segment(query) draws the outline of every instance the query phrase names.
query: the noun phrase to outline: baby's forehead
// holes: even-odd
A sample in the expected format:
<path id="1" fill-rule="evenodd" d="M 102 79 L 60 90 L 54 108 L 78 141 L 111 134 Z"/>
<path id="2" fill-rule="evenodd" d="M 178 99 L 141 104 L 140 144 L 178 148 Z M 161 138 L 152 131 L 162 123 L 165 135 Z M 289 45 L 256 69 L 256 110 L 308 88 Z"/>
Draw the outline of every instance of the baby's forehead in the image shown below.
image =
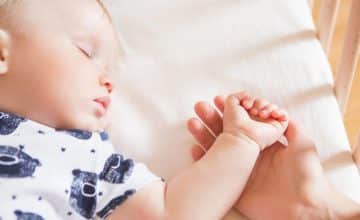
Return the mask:
<path id="1" fill-rule="evenodd" d="M 100 0 L 35 0 L 6 0 L 6 4 L 14 3 L 14 12 L 15 16 L 12 17 L 15 28 L 23 31 L 25 33 L 30 33 L 36 30 L 48 31 L 59 34 L 76 35 L 80 33 L 81 37 L 96 38 L 101 43 L 105 43 L 107 48 L 114 48 L 114 44 L 117 44 L 118 49 L 120 49 L 120 43 L 118 42 L 117 35 L 108 12 Z"/>
<path id="2" fill-rule="evenodd" d="M 20 27 L 26 21 L 36 21 L 37 24 L 41 19 L 49 21 L 53 21 L 56 25 L 56 18 L 65 22 L 71 22 L 74 24 L 76 20 L 80 21 L 81 16 L 85 17 L 87 11 L 92 16 L 100 17 L 104 20 L 111 23 L 111 18 L 106 8 L 101 0 L 77 0 L 75 1 L 69 0 L 0 0 L 0 18 L 2 24 L 7 23 L 11 24 L 15 24 Z"/>
<path id="3" fill-rule="evenodd" d="M 92 18 L 107 23 L 111 23 L 111 19 L 108 12 L 103 4 L 100 0 L 50 0 L 0 0 L 0 18 L 6 18 L 1 20 L 11 21 L 9 20 L 19 21 L 18 25 L 27 21 L 37 24 L 44 24 L 52 22 L 54 26 L 60 23 L 65 23 L 74 25 L 78 22 Z"/>

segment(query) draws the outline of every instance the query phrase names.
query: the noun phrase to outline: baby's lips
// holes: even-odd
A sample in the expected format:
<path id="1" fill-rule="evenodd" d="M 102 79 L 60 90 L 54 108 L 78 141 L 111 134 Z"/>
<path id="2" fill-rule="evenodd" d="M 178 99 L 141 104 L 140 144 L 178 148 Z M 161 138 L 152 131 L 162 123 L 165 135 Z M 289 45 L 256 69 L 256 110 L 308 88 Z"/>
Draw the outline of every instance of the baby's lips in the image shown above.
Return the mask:
<path id="1" fill-rule="evenodd" d="M 105 97 L 101 97 L 94 100 L 96 102 L 102 105 L 104 108 L 105 109 L 107 110 L 111 102 L 111 98 L 108 96 L 103 96 Z"/>

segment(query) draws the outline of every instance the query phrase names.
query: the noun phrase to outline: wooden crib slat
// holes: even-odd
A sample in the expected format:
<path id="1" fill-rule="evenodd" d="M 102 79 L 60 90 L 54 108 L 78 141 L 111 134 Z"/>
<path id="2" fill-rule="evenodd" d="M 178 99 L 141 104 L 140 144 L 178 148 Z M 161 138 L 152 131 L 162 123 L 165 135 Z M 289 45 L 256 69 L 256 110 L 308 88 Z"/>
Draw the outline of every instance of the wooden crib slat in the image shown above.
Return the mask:
<path id="1" fill-rule="evenodd" d="M 341 111 L 344 116 L 345 113 L 348 100 L 351 90 L 352 83 L 356 70 L 356 66 L 359 58 L 360 52 L 360 45 L 359 47 L 360 39 L 360 0 L 352 0 L 351 9 L 348 22 L 346 29 L 345 35 L 342 52 L 340 57 L 340 61 L 337 69 L 335 83 L 335 92 L 339 105 Z"/>
<path id="2" fill-rule="evenodd" d="M 314 6 L 314 0 L 308 0 L 309 5 L 312 10 Z"/>
<path id="3" fill-rule="evenodd" d="M 335 29 L 336 19 L 337 17 L 340 0 L 322 0 L 322 2 L 320 8 L 318 23 L 318 32 L 320 41 L 324 50 L 326 54 L 329 54 L 331 42 L 332 42 L 333 34 Z"/>
<path id="4" fill-rule="evenodd" d="M 353 156 L 358 168 L 359 168 L 359 173 L 360 171 L 360 133 L 359 131 L 359 135 L 356 143 L 353 149 Z"/>

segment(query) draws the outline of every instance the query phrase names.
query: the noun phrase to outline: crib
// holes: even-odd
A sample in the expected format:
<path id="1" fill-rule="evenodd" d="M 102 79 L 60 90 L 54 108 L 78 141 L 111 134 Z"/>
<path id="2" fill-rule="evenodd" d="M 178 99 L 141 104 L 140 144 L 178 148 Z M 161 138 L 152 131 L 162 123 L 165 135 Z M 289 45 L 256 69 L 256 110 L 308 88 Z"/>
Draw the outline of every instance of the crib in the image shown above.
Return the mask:
<path id="1" fill-rule="evenodd" d="M 346 109 L 354 77 L 355 76 L 357 63 L 360 55 L 360 1 L 353 0 L 351 3 L 351 9 L 346 29 L 341 57 L 336 72 L 336 76 L 334 88 L 338 103 L 342 113 L 344 114 Z M 318 29 L 319 38 L 326 54 L 329 54 L 330 46 L 333 36 L 338 9 L 340 1 L 336 0 L 324 0 L 322 2 L 319 14 Z M 360 168 L 360 133 L 356 144 L 352 147 L 354 159 Z M 312 7 L 314 4 L 314 0 L 308 1 Z"/>
<path id="2" fill-rule="evenodd" d="M 115 144 L 121 151 L 134 158 L 147 164 L 151 170 L 165 178 L 169 178 L 191 162 L 189 150 L 194 141 L 186 131 L 186 120 L 194 114 L 192 109 L 196 101 L 203 100 L 211 101 L 214 95 L 228 93 L 244 89 L 257 96 L 264 97 L 288 109 L 291 116 L 304 124 L 306 130 L 314 139 L 327 176 L 338 190 L 354 200 L 360 203 L 360 135 L 358 143 L 350 147 L 342 118 L 346 109 L 359 55 L 360 23 L 360 1 L 353 0 L 339 64 L 334 79 L 328 60 L 329 50 L 332 40 L 340 0 L 277 0 L 272 1 L 256 0 L 252 1 L 242 0 L 175 0 L 171 1 L 157 0 L 150 1 L 142 0 L 123 1 L 119 0 L 104 0 L 112 16 L 126 54 L 126 64 L 121 74 L 117 75 L 116 81 L 121 91 L 115 94 L 113 124 L 110 128 L 110 133 Z M 312 4 L 321 4 L 318 18 L 315 26 L 312 15 Z M 242 219 L 238 213 L 232 212 L 225 219 Z"/>

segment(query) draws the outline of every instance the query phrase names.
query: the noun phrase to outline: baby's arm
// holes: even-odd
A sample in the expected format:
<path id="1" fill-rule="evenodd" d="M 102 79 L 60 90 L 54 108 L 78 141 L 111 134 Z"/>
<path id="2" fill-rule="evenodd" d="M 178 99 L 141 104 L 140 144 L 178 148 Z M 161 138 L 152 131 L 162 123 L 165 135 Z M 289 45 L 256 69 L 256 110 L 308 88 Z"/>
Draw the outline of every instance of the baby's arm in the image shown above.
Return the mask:
<path id="1" fill-rule="evenodd" d="M 156 182 L 141 189 L 115 210 L 112 214 L 109 219 L 169 219 L 173 220 L 196 219 L 216 220 L 220 219 L 228 212 L 239 197 L 244 188 L 253 168 L 260 150 L 259 142 L 248 135 L 246 131 L 242 132 L 241 130 L 248 127 L 242 124 L 250 122 L 242 119 L 252 120 L 244 118 L 247 114 L 238 104 L 239 100 L 235 101 L 229 98 L 225 106 L 224 119 L 224 132 L 216 140 L 214 144 L 202 159 L 193 164 L 166 183 L 160 182 Z M 277 140 L 278 136 L 273 139 Z M 260 145 L 264 144 L 262 141 Z"/>
<path id="2" fill-rule="evenodd" d="M 243 139 L 227 134 L 221 134 L 209 152 L 200 160 L 193 164 L 165 183 L 158 181 L 141 189 L 115 210 L 110 219 L 137 219 L 141 220 L 146 219 L 167 219 L 175 220 L 196 219 L 217 220 L 224 216 L 231 208 L 238 198 L 244 188 L 259 153 L 259 148 L 254 142 Z"/>

